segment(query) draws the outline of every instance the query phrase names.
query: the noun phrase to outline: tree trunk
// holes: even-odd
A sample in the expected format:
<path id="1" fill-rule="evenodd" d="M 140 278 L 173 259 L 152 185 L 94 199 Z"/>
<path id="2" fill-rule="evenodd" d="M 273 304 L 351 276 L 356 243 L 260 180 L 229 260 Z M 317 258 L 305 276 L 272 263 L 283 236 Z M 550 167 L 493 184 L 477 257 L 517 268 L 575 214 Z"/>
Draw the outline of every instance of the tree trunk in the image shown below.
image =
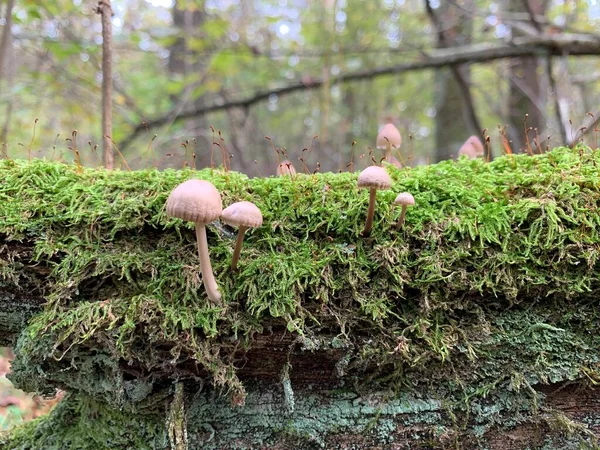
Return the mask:
<path id="1" fill-rule="evenodd" d="M 107 169 L 113 169 L 114 165 L 114 154 L 112 146 L 112 48 L 112 9 L 110 0 L 100 0 L 98 4 L 97 11 L 101 15 L 103 44 L 102 45 L 102 129 L 103 154 L 104 164 Z"/>
<path id="2" fill-rule="evenodd" d="M 12 51 L 12 14 L 14 6 L 14 0 L 8 0 L 4 15 L 5 23 L 2 32 L 0 44 L 0 100 L 3 92 L 9 92 L 12 87 L 15 67 L 11 66 L 13 56 Z M 14 97 L 8 95 L 2 128 L 0 132 L 0 145 L 7 143 L 9 128 L 12 115 Z"/>
<path id="3" fill-rule="evenodd" d="M 437 70 L 435 74 L 436 104 L 436 162 L 455 156 L 461 146 L 470 135 L 480 135 L 482 130 L 475 112 L 469 84 L 470 80 L 470 73 L 468 65 L 452 65 L 447 68 Z M 440 49 L 469 44 L 471 40 L 473 20 L 469 12 L 475 9 L 474 1 L 469 0 L 458 5 L 453 2 L 441 2 L 440 6 L 434 10 L 429 1 L 426 0 L 426 8 L 437 35 L 437 45 Z M 463 119 L 457 121 L 457 115 Z"/>
<path id="4" fill-rule="evenodd" d="M 14 0 L 8 0 L 4 16 L 5 22 L 2 30 L 2 34 L 0 44 L 0 88 L 6 72 L 6 64 L 10 57 L 10 53 L 12 38 L 12 13 L 14 5 Z"/>
<path id="5" fill-rule="evenodd" d="M 198 107 L 204 104 L 211 95 L 204 94 L 196 98 L 191 98 L 195 86 L 202 82 L 201 75 L 206 67 L 210 62 L 210 56 L 204 55 L 193 50 L 192 39 L 202 39 L 202 28 L 207 19 L 207 15 L 204 8 L 204 1 L 195 2 L 193 8 L 184 0 L 175 0 L 172 9 L 172 16 L 173 24 L 180 36 L 170 48 L 168 63 L 169 73 L 186 80 L 189 84 L 185 86 L 178 95 L 173 95 L 172 99 L 176 110 L 186 109 L 189 105 Z M 209 150 L 212 146 L 212 135 L 206 118 L 201 117 L 187 119 L 184 124 L 184 128 L 188 130 L 199 130 L 199 132 L 193 131 L 181 137 L 180 141 L 196 139 L 196 156 L 195 163 L 197 167 L 209 167 L 211 163 L 211 156 Z M 178 168 L 182 167 L 185 158 L 175 154 L 166 165 Z M 215 151 L 215 162 L 220 163 L 218 147 Z M 197 80 L 190 82 L 192 75 L 198 76 Z M 172 147 L 179 147 L 178 143 Z M 219 140 L 217 135 L 215 141 Z"/>
<path id="6" fill-rule="evenodd" d="M 545 124 L 546 96 L 542 90 L 542 86 L 540 74 L 540 63 L 537 56 L 522 56 L 509 62 L 508 130 L 507 130 L 513 152 L 529 151 L 525 133 L 525 129 L 530 127 L 542 130 Z M 513 12 L 538 15 L 544 15 L 547 1 L 543 0 L 509 0 L 509 10 Z M 513 39 L 524 35 L 523 31 L 513 27 L 512 31 Z M 534 134 L 529 134 L 529 141 Z"/>

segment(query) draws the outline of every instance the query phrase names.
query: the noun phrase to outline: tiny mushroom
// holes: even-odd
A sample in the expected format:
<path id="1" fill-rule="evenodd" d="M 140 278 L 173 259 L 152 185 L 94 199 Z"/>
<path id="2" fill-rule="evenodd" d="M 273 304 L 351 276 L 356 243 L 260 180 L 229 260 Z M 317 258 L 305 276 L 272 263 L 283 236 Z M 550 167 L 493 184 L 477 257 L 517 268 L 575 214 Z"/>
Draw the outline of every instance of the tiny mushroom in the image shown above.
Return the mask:
<path id="1" fill-rule="evenodd" d="M 203 281 L 208 297 L 213 303 L 220 303 L 221 295 L 214 277 L 209 256 L 205 225 L 218 219 L 222 211 L 222 202 L 221 197 L 214 185 L 207 181 L 195 179 L 191 179 L 177 186 L 168 197 L 166 204 L 166 211 L 168 216 L 194 222 L 196 231 L 197 243 Z"/>
<path id="2" fill-rule="evenodd" d="M 465 142 L 461 147 L 458 152 L 458 156 L 466 155 L 468 158 L 473 159 L 484 155 L 484 147 L 480 139 L 477 136 L 471 135 Z"/>
<path id="3" fill-rule="evenodd" d="M 288 175 L 292 176 L 297 174 L 295 168 L 292 163 L 288 160 L 285 160 L 280 163 L 279 164 L 277 170 L 277 175 L 280 176 Z"/>
<path id="4" fill-rule="evenodd" d="M 415 203 L 414 196 L 407 192 L 399 193 L 394 202 L 394 205 L 402 205 L 401 215 L 396 225 L 396 228 L 399 229 L 401 228 L 405 220 L 405 215 L 407 206 L 413 206 Z"/>
<path id="5" fill-rule="evenodd" d="M 376 142 L 377 148 L 386 150 L 385 158 L 387 162 L 394 165 L 399 168 L 402 168 L 402 164 L 391 154 L 392 150 L 392 147 L 399 149 L 401 145 L 402 141 L 401 135 L 398 129 L 391 123 L 387 123 L 378 134 Z"/>
<path id="6" fill-rule="evenodd" d="M 377 166 L 370 166 L 363 170 L 358 177 L 358 188 L 368 188 L 370 191 L 369 205 L 366 223 L 362 234 L 366 237 L 369 235 L 372 228 L 376 196 L 376 190 L 381 189 L 388 189 L 391 187 L 392 181 L 386 170 L 384 168 Z"/>
<path id="7" fill-rule="evenodd" d="M 245 232 L 248 228 L 259 227 L 262 225 L 263 219 L 261 212 L 257 206 L 251 202 L 247 201 L 243 201 L 234 203 L 223 210 L 221 217 L 222 221 L 231 226 L 238 226 L 239 229 L 231 265 L 232 270 L 237 269 L 237 264 L 241 250 Z"/>

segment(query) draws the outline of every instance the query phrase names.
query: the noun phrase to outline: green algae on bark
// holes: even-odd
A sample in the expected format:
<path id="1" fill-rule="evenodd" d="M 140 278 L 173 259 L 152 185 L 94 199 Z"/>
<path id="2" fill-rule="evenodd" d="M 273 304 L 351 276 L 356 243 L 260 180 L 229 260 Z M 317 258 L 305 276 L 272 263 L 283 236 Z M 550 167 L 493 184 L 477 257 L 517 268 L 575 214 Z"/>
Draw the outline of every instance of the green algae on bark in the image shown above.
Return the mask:
<path id="1" fill-rule="evenodd" d="M 512 408 L 498 406 L 503 394 L 515 389 L 530 393 L 535 385 L 574 380 L 600 381 L 598 325 L 600 195 L 599 152 L 562 148 L 543 155 L 502 157 L 489 164 L 474 159 L 409 169 L 387 168 L 394 181 L 392 190 L 379 192 L 374 228 L 368 240 L 360 237 L 368 194 L 356 188 L 356 174 L 324 174 L 258 179 L 210 170 L 115 172 L 71 167 L 58 163 L 2 161 L 0 167 L 0 292 L 16 290 L 19 285 L 36 281 L 48 302 L 21 333 L 12 379 L 25 389 L 45 392 L 58 386 L 120 408 L 131 408 L 144 413 L 166 413 L 162 400 L 177 380 L 193 384 L 205 379 L 241 404 L 245 396 L 244 380 L 267 376 L 247 358 L 261 357 L 260 336 L 285 330 L 295 338 L 277 364 L 268 365 L 270 379 L 277 379 L 289 363 L 291 387 L 309 383 L 294 359 L 301 352 L 318 354 L 316 361 L 333 361 L 334 372 L 321 382 L 375 386 L 397 392 L 428 390 L 432 397 L 443 400 L 456 429 L 478 418 L 480 427 L 499 426 Z M 264 226 L 249 233 L 238 273 L 229 272 L 235 233 L 217 223 L 208 227 L 211 257 L 225 305 L 217 308 L 207 301 L 200 278 L 192 226 L 166 217 L 163 204 L 174 186 L 191 177 L 210 179 L 222 193 L 224 204 L 249 199 L 263 211 Z M 408 212 L 404 230 L 395 231 L 392 204 L 397 192 L 412 192 L 417 205 Z M 30 249 L 27 257 L 14 256 L 16 245 Z M 534 401 L 525 408 L 524 417 L 532 413 Z M 303 400 L 294 395 L 295 409 Z M 492 405 L 477 404 L 492 397 Z"/>

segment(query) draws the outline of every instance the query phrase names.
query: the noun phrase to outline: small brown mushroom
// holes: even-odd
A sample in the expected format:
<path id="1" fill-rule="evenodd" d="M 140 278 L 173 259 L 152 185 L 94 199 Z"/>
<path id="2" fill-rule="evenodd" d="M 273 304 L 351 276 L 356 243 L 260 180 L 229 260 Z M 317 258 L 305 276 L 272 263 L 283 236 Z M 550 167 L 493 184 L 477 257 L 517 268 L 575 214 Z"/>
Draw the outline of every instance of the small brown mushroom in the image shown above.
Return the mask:
<path id="1" fill-rule="evenodd" d="M 292 163 L 288 160 L 283 160 L 278 166 L 277 171 L 277 175 L 280 176 L 288 175 L 292 176 L 296 175 L 296 171 L 295 168 Z"/>
<path id="2" fill-rule="evenodd" d="M 369 207 L 365 227 L 362 233 L 365 237 L 369 235 L 372 228 L 376 198 L 376 191 L 379 189 L 390 189 L 392 181 L 390 177 L 384 168 L 377 166 L 370 166 L 363 170 L 358 177 L 358 188 L 367 188 L 370 190 Z"/>
<path id="3" fill-rule="evenodd" d="M 399 149 L 401 145 L 402 141 L 401 135 L 398 129 L 391 123 L 387 123 L 380 131 L 377 137 L 376 144 L 377 148 L 386 150 L 385 157 L 387 162 L 394 165 L 399 168 L 402 168 L 402 164 L 391 154 L 392 147 Z"/>
<path id="4" fill-rule="evenodd" d="M 405 215 L 407 206 L 413 206 L 415 203 L 414 197 L 408 192 L 399 193 L 394 202 L 394 205 L 402 205 L 401 215 L 396 225 L 396 228 L 399 229 L 401 228 L 405 220 Z"/>
<path id="5" fill-rule="evenodd" d="M 461 147 L 458 152 L 458 156 L 466 155 L 468 158 L 473 159 L 484 155 L 484 147 L 480 139 L 476 136 L 472 134 L 465 142 Z"/>
<path id="6" fill-rule="evenodd" d="M 257 206 L 251 202 L 245 201 L 234 203 L 223 210 L 221 217 L 222 221 L 231 226 L 238 226 L 239 229 L 231 265 L 232 270 L 236 269 L 243 242 L 245 232 L 249 228 L 258 227 L 262 225 L 263 219 L 261 212 Z"/>
<path id="7" fill-rule="evenodd" d="M 197 243 L 203 281 L 208 297 L 212 302 L 219 303 L 221 298 L 212 270 L 208 249 L 205 225 L 218 219 L 222 211 L 222 203 L 221 196 L 213 184 L 204 180 L 193 179 L 184 182 L 175 188 L 168 197 L 166 204 L 166 211 L 168 216 L 194 222 L 196 231 Z"/>

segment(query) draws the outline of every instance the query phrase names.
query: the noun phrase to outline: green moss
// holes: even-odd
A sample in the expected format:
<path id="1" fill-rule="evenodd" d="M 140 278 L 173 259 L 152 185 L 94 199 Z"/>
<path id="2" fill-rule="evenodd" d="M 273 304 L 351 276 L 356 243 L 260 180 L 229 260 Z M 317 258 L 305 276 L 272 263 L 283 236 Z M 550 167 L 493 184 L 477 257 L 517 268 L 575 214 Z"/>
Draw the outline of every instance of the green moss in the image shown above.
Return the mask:
<path id="1" fill-rule="evenodd" d="M 134 415 L 129 411 L 120 411 L 110 408 L 90 398 L 68 396 L 59 403 L 51 414 L 19 427 L 10 434 L 0 434 L 0 447 L 5 450 L 55 450 L 78 449 L 113 450 L 117 449 L 146 450 L 167 449 L 168 441 L 164 431 L 164 423 L 154 416 L 146 416 L 138 413 Z"/>
<path id="2" fill-rule="evenodd" d="M 22 264 L 32 262 L 49 270 L 43 286 L 48 303 L 30 322 L 19 341 L 13 379 L 27 390 L 45 391 L 58 386 L 116 405 L 150 411 L 157 408 L 175 380 L 206 377 L 240 403 L 246 392 L 236 373 L 234 355 L 254 345 L 253 335 L 278 326 L 302 336 L 306 348 L 339 348 L 345 352 L 339 368 L 348 377 L 399 391 L 428 389 L 444 403 L 455 428 L 475 420 L 487 430 L 504 420 L 508 410 L 531 414 L 538 399 L 531 385 L 598 377 L 597 296 L 600 287 L 599 248 L 600 152 L 560 148 L 543 155 L 502 157 L 489 164 L 476 160 L 451 161 L 413 169 L 387 168 L 394 180 L 393 190 L 379 192 L 374 229 L 368 240 L 360 237 L 366 214 L 368 192 L 356 189 L 356 174 L 323 174 L 261 179 L 209 170 L 113 172 L 42 162 L 1 161 L 0 166 L 0 237 L 5 243 L 20 242 L 32 249 L 31 261 L 15 260 L 0 247 L 0 283 L 15 287 L 28 275 Z M 192 224 L 165 217 L 165 198 L 176 185 L 191 177 L 210 179 L 222 193 L 225 206 L 239 200 L 253 200 L 264 213 L 264 226 L 248 233 L 237 273 L 228 270 L 236 233 L 216 222 L 207 228 L 213 268 L 225 301 L 223 307 L 210 306 L 202 286 Z M 418 204 L 408 211 L 404 230 L 397 231 L 391 226 L 399 213 L 390 207 L 396 193 L 409 190 Z M 517 390 L 526 398 L 520 403 L 506 391 Z M 300 400 L 294 390 L 294 409 Z"/>

